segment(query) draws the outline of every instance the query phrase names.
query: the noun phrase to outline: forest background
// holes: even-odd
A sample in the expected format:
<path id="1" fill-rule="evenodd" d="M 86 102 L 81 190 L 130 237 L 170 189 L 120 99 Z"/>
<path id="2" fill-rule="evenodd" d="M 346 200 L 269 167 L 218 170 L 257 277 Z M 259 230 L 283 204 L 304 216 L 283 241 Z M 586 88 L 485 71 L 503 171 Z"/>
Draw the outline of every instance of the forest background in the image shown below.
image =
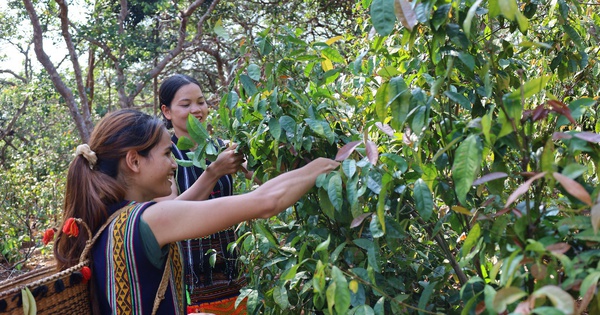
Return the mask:
<path id="1" fill-rule="evenodd" d="M 117 108 L 136 108 L 158 116 L 157 88 L 163 77 L 183 72 L 199 79 L 212 105 L 209 127 L 191 122 L 194 139 L 203 142 L 209 134 L 243 144 L 250 167 L 262 181 L 322 155 L 343 161 L 339 170 L 318 179 L 317 187 L 293 207 L 276 217 L 242 224 L 237 243 L 250 282 L 242 293 L 252 314 L 599 314 L 600 302 L 597 292 L 600 275 L 600 205 L 597 169 L 600 158 L 600 123 L 598 115 L 600 18 L 598 3 L 567 0 L 426 0 L 244 1 L 202 0 L 66 1 L 8 0 L 0 13 L 1 56 L 0 81 L 0 258 L 4 275 L 28 269 L 35 257 L 51 254 L 51 245 L 42 246 L 42 231 L 60 223 L 65 173 L 77 145 L 86 142 L 96 121 Z M 253 187 L 240 176 L 236 190 L 239 194 Z M 196 164 L 215 153 L 201 149 L 195 153 Z"/>

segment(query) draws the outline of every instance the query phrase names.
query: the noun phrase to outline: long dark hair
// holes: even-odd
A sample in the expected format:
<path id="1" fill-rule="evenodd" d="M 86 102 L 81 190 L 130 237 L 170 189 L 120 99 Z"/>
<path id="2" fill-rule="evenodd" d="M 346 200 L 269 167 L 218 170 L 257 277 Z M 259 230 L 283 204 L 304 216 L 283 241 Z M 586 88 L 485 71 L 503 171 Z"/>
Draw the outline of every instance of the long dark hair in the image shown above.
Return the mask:
<path id="1" fill-rule="evenodd" d="M 175 95 L 180 88 L 191 83 L 195 84 L 200 87 L 200 83 L 195 79 L 187 75 L 181 74 L 176 74 L 162 81 L 159 90 L 159 99 L 161 106 L 164 105 L 170 109 L 171 108 L 171 104 Z M 166 127 L 169 129 L 173 128 L 171 121 L 166 118 L 163 113 L 163 119 Z"/>
<path id="2" fill-rule="evenodd" d="M 125 109 L 113 112 L 104 117 L 93 130 L 89 142 L 89 147 L 97 155 L 97 162 L 93 165 L 82 155 L 76 156 L 69 166 L 67 177 L 63 217 L 63 222 L 69 218 L 81 218 L 88 226 L 94 234 L 108 218 L 107 207 L 125 199 L 126 188 L 116 180 L 119 173 L 119 163 L 126 155 L 128 151 L 133 150 L 146 157 L 152 148 L 158 144 L 161 138 L 166 131 L 163 124 L 159 119 L 135 110 Z M 55 242 L 54 249 L 57 266 L 60 270 L 73 266 L 79 262 L 79 257 L 85 246 L 87 236 L 83 230 L 79 237 L 66 237 L 59 228 Z"/>

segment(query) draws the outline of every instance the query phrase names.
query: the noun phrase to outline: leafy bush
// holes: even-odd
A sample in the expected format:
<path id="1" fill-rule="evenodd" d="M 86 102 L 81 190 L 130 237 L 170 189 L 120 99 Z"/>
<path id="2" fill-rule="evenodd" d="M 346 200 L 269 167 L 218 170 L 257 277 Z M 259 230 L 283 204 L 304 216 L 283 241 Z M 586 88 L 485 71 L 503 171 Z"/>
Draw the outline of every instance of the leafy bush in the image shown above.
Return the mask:
<path id="1" fill-rule="evenodd" d="M 249 165 L 262 180 L 321 156 L 344 160 L 339 170 L 318 179 L 317 187 L 291 209 L 274 219 L 249 225 L 239 240 L 251 282 L 243 293 L 251 314 L 315 313 L 334 314 L 500 314 L 511 312 L 546 314 L 572 314 L 598 310 L 596 290 L 600 273 L 597 229 L 600 225 L 597 169 L 599 161 L 600 124 L 596 104 L 598 64 L 588 54 L 596 54 L 597 37 L 586 30 L 598 30 L 596 8 L 584 8 L 574 1 L 551 2 L 473 1 L 447 3 L 443 1 L 368 0 L 357 2 L 356 10 L 370 13 L 357 20 L 356 33 L 321 41 L 302 39 L 303 30 L 271 29 L 259 34 L 254 42 L 241 48 L 250 58 L 236 73 L 236 78 L 212 120 L 220 136 L 247 145 Z"/>

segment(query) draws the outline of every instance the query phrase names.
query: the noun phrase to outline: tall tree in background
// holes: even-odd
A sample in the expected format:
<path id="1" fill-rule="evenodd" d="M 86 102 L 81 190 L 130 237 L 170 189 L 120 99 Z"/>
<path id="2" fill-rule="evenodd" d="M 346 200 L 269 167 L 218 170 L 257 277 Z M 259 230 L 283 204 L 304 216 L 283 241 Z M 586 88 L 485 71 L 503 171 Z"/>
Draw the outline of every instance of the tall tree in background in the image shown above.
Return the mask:
<path id="1" fill-rule="evenodd" d="M 95 91 L 95 71 L 106 73 L 113 78 L 120 108 L 135 107 L 135 99 L 153 79 L 157 77 L 169 63 L 187 49 L 192 49 L 201 44 L 204 34 L 203 29 L 207 20 L 220 0 L 214 0 L 207 7 L 204 0 L 191 2 L 179 1 L 172 5 L 169 1 L 143 2 L 120 1 L 117 6 L 111 2 L 97 2 L 94 6 L 87 2 L 83 4 L 92 9 L 88 19 L 81 21 L 74 20 L 69 14 L 69 6 L 65 1 L 59 0 L 42 7 L 29 0 L 24 0 L 23 4 L 29 16 L 33 30 L 33 40 L 36 57 L 50 76 L 53 84 L 62 97 L 76 125 L 82 141 L 86 142 L 93 127 L 92 110 L 90 92 Z M 44 47 L 44 36 L 49 30 L 42 28 L 39 12 L 43 12 L 45 18 L 57 18 L 60 22 L 61 35 L 68 52 L 70 64 L 68 75 L 60 73 L 58 67 L 50 59 Z M 82 51 L 88 53 L 88 66 L 84 68 L 80 63 Z M 142 10 L 130 11 L 130 8 L 138 8 L 142 6 Z M 118 14 L 114 14 L 115 8 L 119 9 Z"/>

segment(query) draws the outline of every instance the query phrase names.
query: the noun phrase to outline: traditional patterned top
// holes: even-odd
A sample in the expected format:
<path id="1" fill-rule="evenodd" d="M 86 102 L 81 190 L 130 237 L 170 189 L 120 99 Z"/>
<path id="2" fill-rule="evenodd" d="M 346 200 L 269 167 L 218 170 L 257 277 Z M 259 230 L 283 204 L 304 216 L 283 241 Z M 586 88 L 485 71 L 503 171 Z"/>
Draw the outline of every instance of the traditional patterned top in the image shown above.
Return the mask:
<path id="1" fill-rule="evenodd" d="M 96 283 L 96 291 L 102 314 L 151 314 L 157 291 L 167 263 L 171 264 L 171 273 L 164 299 L 159 306 L 157 314 L 166 314 L 183 315 L 186 309 L 183 285 L 183 271 L 179 246 L 175 243 L 170 245 L 169 250 L 170 259 L 165 259 L 161 268 L 157 268 L 146 254 L 143 241 L 140 235 L 140 221 L 142 213 L 154 202 L 136 203 L 124 201 L 109 208 L 109 215 L 128 205 L 133 205 L 122 212 L 102 233 L 92 249 L 94 279 Z"/>
<path id="2" fill-rule="evenodd" d="M 237 259 L 237 252 L 231 253 L 226 249 L 229 243 L 235 242 L 237 238 L 233 229 L 228 229 L 203 238 L 188 240 L 180 242 L 183 253 L 185 269 L 185 283 L 189 294 L 190 304 L 197 304 L 217 301 L 223 299 L 237 296 L 241 288 L 247 284 L 244 276 L 238 274 Z M 179 194 L 188 189 L 200 176 L 204 170 L 195 166 L 185 167 L 178 165 L 176 176 Z M 233 195 L 233 179 L 231 175 L 225 175 L 219 179 L 208 199 Z M 179 150 L 176 145 L 179 138 L 172 136 L 173 152 L 176 159 L 189 160 L 187 156 L 188 150 Z M 208 253 L 212 248 L 216 253 L 216 261 L 214 267 L 210 266 Z M 206 161 L 207 165 L 210 165 L 210 161 Z"/>

